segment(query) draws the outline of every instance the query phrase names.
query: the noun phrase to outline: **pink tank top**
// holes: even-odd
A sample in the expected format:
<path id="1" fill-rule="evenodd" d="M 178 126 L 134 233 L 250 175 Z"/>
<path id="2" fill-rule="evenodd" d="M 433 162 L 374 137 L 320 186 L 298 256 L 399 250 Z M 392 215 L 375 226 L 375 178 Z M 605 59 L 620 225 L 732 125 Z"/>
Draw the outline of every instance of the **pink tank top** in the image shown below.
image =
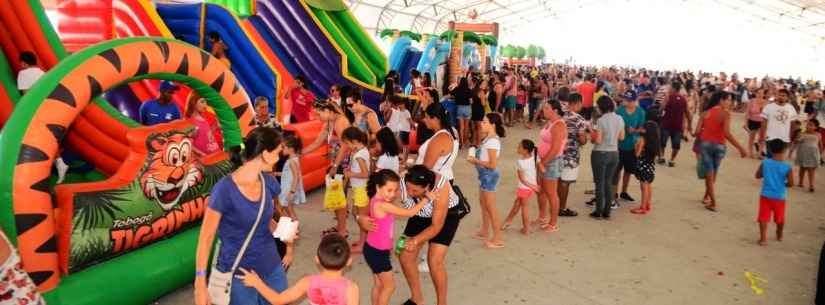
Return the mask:
<path id="1" fill-rule="evenodd" d="M 310 277 L 309 289 L 307 291 L 307 298 L 311 305 L 347 305 L 347 292 L 350 282 L 349 280 L 343 277 L 332 279 L 324 277 L 320 275 L 315 275 Z"/>
<path id="2" fill-rule="evenodd" d="M 756 100 L 751 100 L 748 105 L 747 119 L 752 121 L 761 122 L 762 120 L 761 114 L 763 106 Z"/>
<path id="3" fill-rule="evenodd" d="M 566 130 L 562 134 L 561 139 L 553 139 L 552 132 L 552 128 L 558 123 L 564 124 L 564 120 L 560 118 L 547 127 L 543 128 L 540 132 L 540 141 L 538 146 L 538 150 L 539 158 L 546 155 L 549 151 L 554 140 L 560 141 L 559 149 L 551 155 L 551 159 L 554 159 L 560 157 L 564 151 L 565 143 L 567 139 L 567 134 Z"/>
<path id="4" fill-rule="evenodd" d="M 374 221 L 376 226 L 375 230 L 368 233 L 366 242 L 372 247 L 379 250 L 390 250 L 393 246 L 394 227 L 395 215 L 386 212 L 383 218 L 377 218 L 375 215 L 375 207 L 382 202 L 384 199 L 376 195 L 371 199 L 369 215 Z"/>

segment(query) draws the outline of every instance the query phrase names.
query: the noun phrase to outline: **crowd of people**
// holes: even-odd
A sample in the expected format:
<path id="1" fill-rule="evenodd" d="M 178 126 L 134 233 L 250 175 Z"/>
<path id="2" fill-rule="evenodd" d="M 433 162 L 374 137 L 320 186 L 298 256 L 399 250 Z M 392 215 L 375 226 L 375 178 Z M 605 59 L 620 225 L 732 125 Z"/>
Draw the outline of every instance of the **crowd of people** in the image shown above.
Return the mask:
<path id="1" fill-rule="evenodd" d="M 411 295 L 404 305 L 424 304 L 420 272 L 429 272 L 435 288 L 436 305 L 447 305 L 446 256 L 462 220 L 474 206 L 463 194 L 475 186 L 456 184 L 453 166 L 472 166 L 477 170 L 480 226 L 472 235 L 488 250 L 506 247 L 505 232 L 520 215 L 522 235 L 530 235 L 536 228 L 549 234 L 560 230 L 559 217 L 576 217 L 579 213 L 569 207 L 568 196 L 584 165 L 580 155 L 592 144 L 589 160 L 593 178 L 590 218 L 606 221 L 622 203 L 635 202 L 627 190 L 633 177 L 640 183 L 640 204 L 629 212 L 640 215 L 651 214 L 656 166 L 674 167 L 683 143 L 693 142 L 697 176 L 705 181 L 705 192 L 701 200 L 708 211 L 719 212 L 715 186 L 729 142 L 742 156 L 762 160 L 754 176 L 763 180 L 759 212 L 759 245 L 767 245 L 767 227 L 772 215 L 777 226 L 776 239 L 782 240 L 786 190 L 796 180 L 790 159 L 798 166 L 798 186 L 814 192 L 816 169 L 824 165 L 825 131 L 820 125 L 825 116 L 825 99 L 819 83 L 782 79 L 739 79 L 737 75 L 659 71 L 612 67 L 549 65 L 538 67 L 504 67 L 497 71 L 466 71 L 436 89 L 432 76 L 414 71 L 405 96 L 397 71 L 388 73 L 379 109 L 369 108 L 358 88 L 333 85 L 325 99 L 317 100 L 301 77 L 285 96 L 292 106 L 292 115 L 281 120 L 270 113 L 268 97 L 254 98 L 256 127 L 239 147 L 228 148 L 239 168 L 216 183 L 204 217 L 197 248 L 195 299 L 197 305 L 209 304 L 224 295 L 229 304 L 289 304 L 305 296 L 313 304 L 359 304 L 359 286 L 344 275 L 355 254 L 361 254 L 374 275 L 369 303 L 387 305 L 396 288 L 391 261 L 396 254 Z M 307 202 L 300 169 L 300 156 L 329 146 L 330 177 L 341 176 L 346 190 L 346 203 L 326 207 L 335 215 L 335 223 L 324 231 L 315 259 L 320 274 L 302 278 L 290 289 L 286 274 L 294 258 L 295 241 L 272 238 L 281 215 L 297 221 L 296 206 Z M 499 162 L 508 128 L 538 129 L 532 138 L 517 140 L 516 183 L 515 201 L 503 221 L 497 209 L 497 191 L 504 166 Z M 192 94 L 183 113 L 196 126 L 193 141 L 196 155 L 202 156 L 223 150 L 220 129 L 204 98 Z M 171 98 L 179 86 L 161 81 L 158 99 L 144 103 L 140 110 L 140 123 L 150 126 L 182 118 Z M 296 134 L 280 129 L 281 123 L 305 122 L 315 117 L 324 125 L 315 141 L 304 146 Z M 216 238 L 221 241 L 211 271 L 207 272 L 211 247 Z M 409 218 L 400 237 L 392 231 L 396 217 Z M 739 123 L 749 134 L 741 142 L 731 132 Z M 529 201 L 536 196 L 539 214 L 531 219 Z M 216 36 L 214 53 L 223 54 L 227 49 Z M 354 216 L 358 228 L 350 228 L 349 215 Z M 32 58 L 20 57 L 26 65 L 35 66 Z M 24 72 L 21 77 L 28 80 L 35 72 Z M 741 123 L 734 112 L 744 112 Z M 356 230 L 358 238 L 348 238 Z"/>
<path id="2" fill-rule="evenodd" d="M 579 215 L 567 204 L 571 186 L 579 176 L 584 148 L 592 144 L 590 162 L 594 183 L 591 192 L 592 218 L 605 220 L 623 203 L 635 202 L 627 188 L 634 177 L 640 184 L 640 204 L 629 212 L 641 215 L 651 213 L 656 166 L 674 167 L 682 144 L 693 140 L 697 176 L 705 181 L 706 189 L 701 201 L 709 211 L 720 211 L 714 187 L 729 143 L 744 157 L 763 159 L 754 177 L 764 180 L 760 198 L 758 244 L 767 245 L 767 225 L 773 215 L 778 240 L 783 239 L 785 186 L 795 182 L 792 167 L 787 160 L 794 159 L 799 169 L 799 186 L 806 175 L 808 191 L 813 192 L 815 171 L 822 164 L 823 130 L 818 124 L 825 114 L 825 104 L 819 84 L 767 78 L 738 80 L 737 76 L 664 72 L 616 68 L 601 68 L 552 65 L 539 68 L 509 67 L 486 73 L 466 72 L 437 90 L 430 75 L 413 72 L 408 96 L 402 95 L 397 73 L 390 72 L 378 112 L 365 105 L 359 89 L 333 85 L 327 98 L 312 105 L 324 127 L 315 142 L 303 147 L 284 133 L 284 145 L 268 144 L 272 148 L 243 158 L 258 165 L 245 178 L 237 177 L 245 167 L 224 180 L 248 182 L 236 185 L 239 202 L 261 197 L 262 189 L 282 194 L 273 214 L 296 217 L 293 206 L 305 202 L 305 194 L 295 170 L 299 155 L 330 145 L 331 174 L 344 176 L 348 203 L 332 209 L 337 222 L 325 232 L 316 258 L 322 273 L 302 279 L 293 288 L 285 289 L 285 270 L 292 258 L 273 257 L 267 266 L 258 265 L 263 257 L 239 260 L 238 268 L 243 275 L 233 281 L 233 286 L 247 285 L 260 291 L 257 296 L 238 300 L 267 300 L 277 305 L 292 302 L 306 294 L 312 303 L 337 300 L 347 304 L 357 304 L 357 284 L 346 279 L 341 270 L 360 253 L 375 276 L 370 295 L 370 304 L 387 304 L 395 289 L 391 260 L 395 251 L 411 294 L 405 305 L 424 304 L 419 272 L 430 272 L 436 292 L 436 304 L 446 304 L 447 276 L 444 261 L 462 218 L 471 210 L 461 187 L 454 180 L 453 168 L 459 158 L 477 170 L 480 226 L 472 237 L 481 240 L 487 249 L 505 248 L 505 232 L 520 215 L 522 234 L 529 235 L 535 228 L 550 233 L 560 230 L 558 218 Z M 498 213 L 496 195 L 502 171 L 498 161 L 507 129 L 519 125 L 527 129 L 539 128 L 534 138 L 518 140 L 516 168 L 518 186 L 513 207 L 503 220 Z M 200 249 L 196 293 L 198 304 L 205 304 L 207 287 L 205 273 L 207 250 Z M 259 167 L 280 173 L 283 184 L 265 183 L 260 188 L 253 175 Z M 738 122 L 733 112 L 745 112 L 742 127 L 748 131 L 748 140 L 735 138 L 731 130 Z M 391 227 L 396 217 L 409 217 L 398 244 Z M 243 216 L 228 212 L 226 223 L 251 223 L 254 215 L 248 210 Z M 355 215 L 359 236 L 348 246 L 348 215 Z M 245 151 L 261 145 L 256 129 L 247 141 Z M 535 195 L 540 213 L 531 220 L 529 201 Z M 233 256 L 218 259 L 218 270 L 229 270 Z M 236 244 L 220 248 L 235 254 L 243 236 L 234 235 Z M 255 120 L 262 128 L 273 119 L 263 114 Z M 274 152 L 290 160 L 279 170 Z M 410 151 L 411 144 L 419 144 L 418 151 Z M 418 257 L 426 244 L 427 255 Z M 210 204 L 210 214 L 218 209 Z M 255 107 L 266 110 L 263 102 Z M 205 223 L 215 222 L 207 215 Z"/>

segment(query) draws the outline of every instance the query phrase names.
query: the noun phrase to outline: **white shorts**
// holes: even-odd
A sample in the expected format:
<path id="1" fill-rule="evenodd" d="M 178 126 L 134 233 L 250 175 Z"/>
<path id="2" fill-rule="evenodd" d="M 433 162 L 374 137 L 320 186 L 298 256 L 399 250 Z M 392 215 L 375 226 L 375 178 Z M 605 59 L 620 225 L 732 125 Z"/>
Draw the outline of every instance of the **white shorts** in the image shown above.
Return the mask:
<path id="1" fill-rule="evenodd" d="M 575 182 L 577 179 L 579 171 L 580 166 L 576 166 L 575 168 L 563 167 L 561 173 L 560 180 L 566 182 Z"/>

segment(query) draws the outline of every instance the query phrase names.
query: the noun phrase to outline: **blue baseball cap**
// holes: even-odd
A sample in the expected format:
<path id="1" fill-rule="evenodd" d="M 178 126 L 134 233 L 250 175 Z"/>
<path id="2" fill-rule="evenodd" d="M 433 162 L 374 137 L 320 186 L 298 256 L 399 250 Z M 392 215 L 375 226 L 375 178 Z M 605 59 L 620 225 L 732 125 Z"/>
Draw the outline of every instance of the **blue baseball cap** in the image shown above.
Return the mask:
<path id="1" fill-rule="evenodd" d="M 635 91 L 631 90 L 626 90 L 622 96 L 623 99 L 627 101 L 636 101 L 637 97 L 637 93 Z"/>
<path id="2" fill-rule="evenodd" d="M 164 92 L 162 91 L 173 90 L 178 90 L 179 88 L 179 86 L 170 81 L 162 81 L 159 86 L 159 91 Z"/>

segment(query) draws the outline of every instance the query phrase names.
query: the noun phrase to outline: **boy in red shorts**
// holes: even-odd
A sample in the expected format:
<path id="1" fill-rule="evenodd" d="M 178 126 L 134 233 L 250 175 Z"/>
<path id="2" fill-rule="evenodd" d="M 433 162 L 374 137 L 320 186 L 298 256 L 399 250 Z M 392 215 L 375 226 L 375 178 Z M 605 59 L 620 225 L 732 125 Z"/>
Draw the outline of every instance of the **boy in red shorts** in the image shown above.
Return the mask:
<path id="1" fill-rule="evenodd" d="M 759 246 L 767 246 L 767 228 L 772 212 L 774 217 L 774 221 L 777 226 L 776 233 L 778 242 L 782 240 L 784 223 L 786 191 L 786 187 L 791 187 L 793 184 L 793 176 L 792 167 L 789 163 L 785 162 L 785 152 L 788 145 L 778 138 L 767 142 L 767 148 L 772 155 L 770 159 L 763 160 L 755 175 L 757 179 L 763 179 L 763 183 L 761 191 L 759 212 L 757 221 L 759 222 L 760 234 Z"/>

